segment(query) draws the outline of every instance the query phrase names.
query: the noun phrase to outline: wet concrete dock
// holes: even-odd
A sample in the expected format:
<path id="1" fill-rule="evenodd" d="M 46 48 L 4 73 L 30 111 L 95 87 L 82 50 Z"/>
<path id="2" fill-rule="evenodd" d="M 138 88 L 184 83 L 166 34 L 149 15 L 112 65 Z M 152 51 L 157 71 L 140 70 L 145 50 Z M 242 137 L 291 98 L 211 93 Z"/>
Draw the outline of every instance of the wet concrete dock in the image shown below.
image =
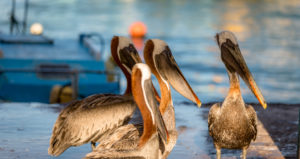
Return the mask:
<path id="1" fill-rule="evenodd" d="M 0 158 L 6 159 L 19 158 L 54 158 L 48 155 L 47 152 L 50 136 L 52 131 L 52 127 L 56 119 L 60 109 L 60 105 L 51 105 L 36 103 L 0 103 Z M 179 137 L 176 145 L 169 157 L 173 159 L 186 158 L 215 158 L 215 150 L 211 138 L 208 134 L 207 121 L 207 114 L 209 110 L 209 107 L 196 108 L 196 106 L 186 103 L 174 103 L 176 115 L 176 123 L 179 133 Z M 258 130 L 258 136 L 256 141 L 252 143 L 249 149 L 248 158 L 284 158 L 264 127 L 261 123 L 259 123 Z M 90 145 L 87 144 L 82 146 L 70 148 L 60 156 L 55 158 L 59 159 L 70 158 L 82 158 L 86 153 L 90 152 Z M 222 152 L 222 158 L 239 158 L 241 151 L 237 150 L 224 150 Z"/>

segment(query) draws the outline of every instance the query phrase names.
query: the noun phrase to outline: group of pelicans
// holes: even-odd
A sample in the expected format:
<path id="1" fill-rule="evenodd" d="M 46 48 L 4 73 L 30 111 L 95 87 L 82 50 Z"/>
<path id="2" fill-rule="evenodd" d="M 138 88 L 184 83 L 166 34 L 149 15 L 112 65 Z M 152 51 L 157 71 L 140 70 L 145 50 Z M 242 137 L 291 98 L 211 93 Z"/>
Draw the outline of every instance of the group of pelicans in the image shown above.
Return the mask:
<path id="1" fill-rule="evenodd" d="M 170 86 L 182 95 L 195 103 L 200 107 L 202 104 L 181 72 L 168 46 L 164 41 L 156 39 L 151 39 L 146 42 L 144 49 L 144 53 L 145 65 L 142 61 L 137 51 L 129 38 L 118 36 L 114 36 L 111 42 L 111 53 L 113 58 L 124 74 L 127 80 L 127 89 L 123 95 L 107 94 L 99 94 L 93 95 L 81 100 L 75 101 L 70 104 L 61 111 L 54 126 L 48 151 L 50 155 L 58 156 L 71 146 L 79 146 L 91 142 L 92 152 L 88 153 L 84 158 L 131 158 L 166 159 L 176 143 L 178 135 L 176 130 L 174 108 L 172 100 Z M 256 139 L 257 131 L 257 117 L 255 111 L 252 106 L 245 104 L 241 95 L 238 75 L 242 78 L 264 108 L 268 107 L 246 64 L 239 48 L 236 38 L 232 32 L 224 31 L 217 34 L 215 38 L 221 51 L 221 58 L 227 70 L 229 78 L 230 86 L 228 94 L 223 102 L 214 104 L 210 110 L 208 118 L 209 134 L 213 138 L 215 147 L 217 151 L 217 158 L 221 159 L 221 148 L 236 149 L 242 149 L 242 158 L 246 159 L 246 153 L 251 141 Z M 161 90 L 160 97 L 151 81 L 151 72 L 157 79 Z M 135 111 L 138 106 L 139 111 Z"/>

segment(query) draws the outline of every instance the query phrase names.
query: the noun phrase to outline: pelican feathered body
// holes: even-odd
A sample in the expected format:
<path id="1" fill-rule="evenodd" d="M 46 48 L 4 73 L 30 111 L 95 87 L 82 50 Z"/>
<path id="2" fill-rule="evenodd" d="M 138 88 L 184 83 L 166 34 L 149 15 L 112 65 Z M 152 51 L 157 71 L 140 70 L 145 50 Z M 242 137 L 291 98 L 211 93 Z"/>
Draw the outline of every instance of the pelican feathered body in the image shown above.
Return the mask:
<path id="1" fill-rule="evenodd" d="M 142 131 L 137 131 L 137 126 L 130 124 L 120 127 L 113 132 L 110 136 L 99 145 L 97 146 L 96 150 L 86 155 L 86 158 L 138 158 L 157 159 L 161 159 L 161 155 L 160 142 L 167 142 L 168 138 L 168 133 L 158 107 L 153 88 L 151 81 L 151 73 L 149 67 L 145 64 L 136 64 L 133 69 L 132 76 L 132 85 L 133 95 L 136 102 L 140 110 L 142 115 L 143 121 Z"/>
<path id="2" fill-rule="evenodd" d="M 159 84 L 161 92 L 161 96 L 159 108 L 168 131 L 169 138 L 168 142 L 163 142 L 163 140 L 159 140 L 160 142 L 159 152 L 161 157 L 159 158 L 166 158 L 172 150 L 176 143 L 178 137 L 175 122 L 175 115 L 174 108 L 171 96 L 170 84 L 181 94 L 196 103 L 200 106 L 201 102 L 195 94 L 185 79 L 176 63 L 168 46 L 164 41 L 156 39 L 152 39 L 147 41 L 144 49 L 144 57 L 146 62 L 150 68 L 152 73 L 157 77 Z M 101 143 L 96 147 L 95 151 L 87 155 L 88 158 L 94 157 L 95 158 L 99 158 L 104 157 L 103 152 L 109 152 L 115 154 L 108 150 L 113 149 L 113 151 L 127 149 L 131 147 L 135 147 L 134 141 L 138 140 L 138 139 L 142 133 L 143 125 L 139 124 L 134 125 L 130 125 L 122 126 L 112 133 Z M 108 154 L 106 157 L 110 158 L 112 156 Z"/>
<path id="3" fill-rule="evenodd" d="M 242 157 L 246 159 L 246 153 L 249 146 L 252 140 L 255 140 L 257 133 L 257 118 L 256 113 L 252 106 L 245 104 L 241 94 L 239 80 L 239 74 L 247 85 L 252 91 L 264 108 L 267 106 L 265 101 L 252 76 L 242 56 L 236 39 L 233 33 L 226 31 L 216 34 L 216 39 L 221 51 L 221 57 L 226 67 L 228 73 L 230 84 L 229 91 L 223 103 L 217 103 L 212 106 L 209 112 L 208 121 L 209 133 L 212 137 L 214 141 L 214 144 L 217 150 L 217 158 L 220 159 L 221 155 L 221 148 L 236 149 L 242 149 L 243 151 Z"/>
<path id="4" fill-rule="evenodd" d="M 178 138 L 178 134 L 176 128 L 175 113 L 171 93 L 171 86 L 178 92 L 185 97 L 195 103 L 200 107 L 201 103 L 182 73 L 179 68 L 177 64 L 167 43 L 162 40 L 156 39 L 149 39 L 146 43 L 144 50 L 144 57 L 146 62 L 157 79 L 160 87 L 161 93 L 161 99 L 159 108 L 164 120 L 166 124 L 167 129 L 169 133 L 169 142 L 164 144 L 165 150 L 162 154 L 163 158 L 167 158 L 167 157 L 174 147 Z"/>
<path id="5" fill-rule="evenodd" d="M 141 62 L 141 60 L 131 41 L 125 37 L 113 37 L 111 44 L 111 52 L 114 59 L 123 72 L 127 79 L 127 88 L 125 94 L 123 95 L 103 94 L 93 95 L 81 100 L 73 102 L 61 111 L 54 126 L 48 151 L 50 155 L 58 156 L 71 146 L 78 146 L 90 142 L 95 146 L 94 143 L 99 141 L 107 134 L 114 129 L 127 123 L 136 109 L 136 105 L 131 94 L 131 70 L 134 64 Z"/>

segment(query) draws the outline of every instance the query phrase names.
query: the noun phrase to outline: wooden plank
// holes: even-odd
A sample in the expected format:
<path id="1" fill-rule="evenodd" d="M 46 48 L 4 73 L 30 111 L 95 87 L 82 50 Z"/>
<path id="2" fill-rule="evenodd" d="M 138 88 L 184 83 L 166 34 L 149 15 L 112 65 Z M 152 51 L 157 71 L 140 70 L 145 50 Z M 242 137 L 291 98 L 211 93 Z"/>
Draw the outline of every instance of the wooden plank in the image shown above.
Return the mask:
<path id="1" fill-rule="evenodd" d="M 258 120 L 258 124 L 257 126 L 258 132 L 257 137 L 255 141 L 251 143 L 250 147 L 248 149 L 247 157 L 259 157 L 271 159 L 284 159 L 284 157 L 281 153 L 279 149 L 274 142 L 267 131 L 264 127 L 260 120 Z"/>

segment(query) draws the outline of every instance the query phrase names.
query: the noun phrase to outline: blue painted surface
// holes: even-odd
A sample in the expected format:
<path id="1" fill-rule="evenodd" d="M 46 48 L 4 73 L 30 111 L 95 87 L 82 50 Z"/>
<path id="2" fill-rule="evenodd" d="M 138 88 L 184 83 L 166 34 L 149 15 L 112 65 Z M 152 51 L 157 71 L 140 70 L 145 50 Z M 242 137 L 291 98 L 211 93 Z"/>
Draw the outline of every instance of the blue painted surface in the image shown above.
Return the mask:
<path id="1" fill-rule="evenodd" d="M 0 43 L 0 48 L 3 52 L 3 54 L 4 58 L 21 59 L 49 59 L 70 60 L 94 60 L 92 56 L 89 53 L 87 48 L 82 45 L 84 44 L 79 43 L 79 40 L 75 39 L 54 39 L 54 43 L 52 44 L 12 44 Z"/>
<path id="2" fill-rule="evenodd" d="M 61 64 L 68 65 L 71 70 L 105 71 L 105 65 L 103 60 L 94 60 L 85 47 L 76 40 L 57 40 L 54 45 L 36 44 L 0 44 L 0 47 L 5 54 L 4 58 L 0 60 L 0 69 L 30 69 L 32 70 L 37 68 L 42 64 Z M 48 78 L 42 77 L 36 73 L 32 72 L 6 72 L 0 74 L 0 100 L 22 102 L 42 102 L 47 103 L 49 102 L 50 92 L 54 85 L 67 85 L 71 83 L 71 78 Z M 108 83 L 106 74 L 80 73 L 78 83 L 78 93 L 79 97 L 84 97 L 98 93 L 114 93 L 118 94 L 120 89 L 119 86 L 119 81 L 109 82 Z"/>

